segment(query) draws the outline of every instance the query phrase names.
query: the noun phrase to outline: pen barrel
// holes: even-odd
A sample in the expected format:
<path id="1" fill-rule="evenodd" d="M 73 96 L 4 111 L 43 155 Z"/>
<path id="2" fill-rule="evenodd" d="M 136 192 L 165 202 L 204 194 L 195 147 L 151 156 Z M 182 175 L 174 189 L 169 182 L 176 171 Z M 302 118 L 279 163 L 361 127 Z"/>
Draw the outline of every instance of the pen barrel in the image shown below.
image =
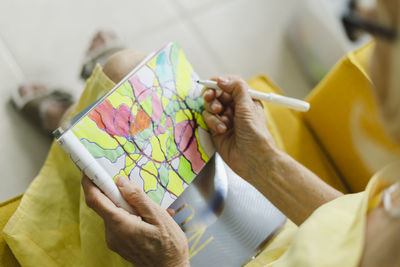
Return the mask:
<path id="1" fill-rule="evenodd" d="M 268 102 L 274 104 L 282 106 L 296 110 L 304 112 L 308 111 L 310 107 L 310 104 L 304 101 L 297 99 L 276 94 L 272 93 L 264 93 L 250 89 L 249 88 L 249 93 L 252 98 Z M 198 83 L 203 85 L 206 87 L 204 88 L 209 88 L 217 90 L 223 90 L 218 87 L 218 85 L 216 81 L 204 80 L 198 80 Z"/>
<path id="2" fill-rule="evenodd" d="M 73 134 L 71 130 L 67 130 L 60 138 L 56 139 L 58 143 L 71 158 L 72 160 L 79 169 L 86 174 L 89 178 L 97 187 L 101 189 L 104 194 L 117 206 L 122 208 L 132 214 L 137 215 L 136 211 L 128 204 L 121 194 L 118 188 L 109 173 L 107 173 L 97 160 L 90 153 L 82 144 L 78 138 Z"/>
<path id="3" fill-rule="evenodd" d="M 250 96 L 253 98 L 265 101 L 270 103 L 275 104 L 289 108 L 300 111 L 305 112 L 309 110 L 310 106 L 310 104 L 304 101 L 297 99 L 280 95 L 271 93 L 268 94 L 260 92 L 253 90 L 249 90 Z"/>

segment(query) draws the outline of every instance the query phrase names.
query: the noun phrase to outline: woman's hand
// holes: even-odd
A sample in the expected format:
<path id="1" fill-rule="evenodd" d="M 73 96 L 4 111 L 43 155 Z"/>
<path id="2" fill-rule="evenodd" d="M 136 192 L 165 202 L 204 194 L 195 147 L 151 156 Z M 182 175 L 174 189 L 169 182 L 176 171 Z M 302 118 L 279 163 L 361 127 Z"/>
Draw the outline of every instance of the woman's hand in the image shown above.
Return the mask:
<path id="1" fill-rule="evenodd" d="M 83 176 L 82 180 L 82 184 L 84 191 L 87 205 L 100 215 L 104 221 L 106 232 L 106 240 L 108 247 L 136 266 L 189 266 L 188 245 L 185 235 L 172 218 L 173 211 L 165 211 L 148 197 L 141 189 L 124 177 L 117 177 L 117 185 L 122 195 L 126 200 L 137 212 L 139 216 L 133 215 L 122 209 L 117 207 L 89 180 L 87 176 Z"/>
<path id="2" fill-rule="evenodd" d="M 248 92 L 249 87 L 245 81 L 234 76 L 223 76 L 215 80 L 223 91 L 218 96 L 214 90 L 208 89 L 203 94 L 205 101 L 205 110 L 202 115 L 213 135 L 214 144 L 226 163 L 239 175 L 244 178 L 254 186 L 278 208 L 294 222 L 300 224 L 319 206 L 341 195 L 342 194 L 325 183 L 309 170 L 285 153 L 278 150 L 266 126 L 262 103 L 252 100 Z"/>
<path id="3" fill-rule="evenodd" d="M 273 156 L 276 151 L 275 143 L 266 126 L 264 113 L 262 103 L 256 100 L 252 100 L 248 92 L 249 87 L 244 80 L 236 76 L 228 75 L 214 79 L 223 92 L 219 93 L 212 89 L 206 89 L 203 94 L 205 110 L 203 113 L 203 118 L 213 134 L 213 140 L 218 152 L 219 152 L 226 163 L 240 176 L 247 179 L 251 178 L 254 168 L 258 168 L 259 164 L 265 163 L 265 159 Z"/>

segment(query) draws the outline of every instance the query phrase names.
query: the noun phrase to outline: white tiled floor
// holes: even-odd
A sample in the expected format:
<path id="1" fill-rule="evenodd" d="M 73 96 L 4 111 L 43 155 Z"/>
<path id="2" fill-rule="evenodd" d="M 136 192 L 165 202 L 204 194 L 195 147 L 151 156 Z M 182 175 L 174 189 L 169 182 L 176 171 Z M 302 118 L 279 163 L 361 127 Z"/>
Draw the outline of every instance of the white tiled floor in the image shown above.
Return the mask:
<path id="1" fill-rule="evenodd" d="M 22 69 L 28 81 L 38 81 L 49 85 L 70 88 L 78 92 L 82 89 L 82 83 L 77 79 L 80 69 L 80 65 L 90 38 L 97 29 L 104 28 L 113 29 L 124 38 L 129 46 L 148 52 L 158 48 L 164 43 L 171 40 L 177 40 L 185 50 L 187 56 L 201 76 L 205 78 L 222 73 L 236 73 L 248 78 L 259 73 L 266 73 L 288 94 L 301 98 L 311 89 L 295 63 L 284 37 L 288 23 L 301 1 L 293 0 L 116 0 L 55 1 L 51 0 L 2 0 L 0 4 L 0 39 L 9 49 Z M 15 90 L 18 83 L 4 57 L 0 52 L 0 93 L 2 97 L 0 101 L 0 147 L 1 151 L 0 166 L 2 173 L 0 177 L 0 202 L 24 192 L 42 165 L 49 147 L 50 139 L 44 136 L 18 114 L 8 102 L 11 90 Z"/>

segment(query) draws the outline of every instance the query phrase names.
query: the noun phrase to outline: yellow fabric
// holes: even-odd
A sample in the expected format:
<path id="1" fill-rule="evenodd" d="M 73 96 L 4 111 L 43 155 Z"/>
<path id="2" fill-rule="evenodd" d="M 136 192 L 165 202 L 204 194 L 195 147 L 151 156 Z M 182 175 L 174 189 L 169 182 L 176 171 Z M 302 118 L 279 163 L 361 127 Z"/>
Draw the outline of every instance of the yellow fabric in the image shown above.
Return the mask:
<path id="1" fill-rule="evenodd" d="M 305 121 L 309 124 L 327 153 L 335 164 L 344 181 L 348 184 L 352 192 L 358 192 L 364 189 L 371 176 L 389 162 L 400 159 L 400 147 L 393 142 L 387 135 L 380 122 L 377 113 L 377 109 L 371 89 L 371 83 L 368 73 L 368 66 L 374 46 L 372 42 L 358 50 L 348 54 L 348 56 L 341 60 L 316 88 L 310 94 L 307 99 L 311 105 L 310 111 L 304 114 Z"/>
<path id="2" fill-rule="evenodd" d="M 280 258 L 284 254 L 291 243 L 294 236 L 298 228 L 292 221 L 288 220 L 287 221 L 280 231 L 274 237 L 270 242 L 268 242 L 254 260 L 250 261 L 245 267 L 260 267 L 272 262 L 274 262 Z"/>
<path id="3" fill-rule="evenodd" d="M 264 102 L 266 120 L 270 131 L 276 142 L 277 146 L 319 176 L 323 180 L 335 188 L 345 193 L 348 191 L 344 185 L 326 154 L 314 137 L 312 132 L 304 122 L 300 114 L 289 109 L 277 105 L 269 104 Z M 281 94 L 278 88 L 266 76 L 257 76 L 249 81 L 249 85 L 256 90 L 269 93 L 270 92 Z"/>
<path id="4" fill-rule="evenodd" d="M 43 167 L 24 195 L 18 208 L 3 230 L 3 236 L 16 258 L 22 266 L 132 266 L 118 255 L 107 249 L 105 241 L 103 220 L 86 206 L 80 182 L 82 176 L 70 159 L 57 144 L 53 143 L 47 158 Z M 114 84 L 103 72 L 98 65 L 90 78 L 77 106 L 72 115 L 83 109 L 112 88 Z"/>
<path id="5" fill-rule="evenodd" d="M 380 171 L 373 177 L 369 183 L 365 192 L 354 194 L 345 195 L 320 207 L 299 228 L 294 237 L 291 244 L 285 254 L 276 261 L 266 265 L 275 267 L 286 266 L 306 266 L 310 267 L 317 266 L 358 266 L 363 251 L 366 220 L 366 216 L 368 208 L 377 195 L 381 193 L 383 189 L 400 180 L 400 162 L 396 162 L 391 164 Z"/>
<path id="6" fill-rule="evenodd" d="M 15 211 L 17 208 L 20 202 L 22 196 L 18 196 L 14 198 L 0 204 L 0 229 L 3 229 L 6 224 L 8 220 Z M 11 252 L 9 248 L 4 239 L 0 237 L 0 266 L 5 266 L 9 267 L 20 266 L 14 256 Z"/>

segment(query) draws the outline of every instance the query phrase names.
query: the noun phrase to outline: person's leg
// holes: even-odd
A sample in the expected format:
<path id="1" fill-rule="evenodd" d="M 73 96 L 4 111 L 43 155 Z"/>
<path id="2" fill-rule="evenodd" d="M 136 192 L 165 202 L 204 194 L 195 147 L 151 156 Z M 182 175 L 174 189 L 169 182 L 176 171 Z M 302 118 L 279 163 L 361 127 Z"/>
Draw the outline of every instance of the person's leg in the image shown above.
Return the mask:
<path id="1" fill-rule="evenodd" d="M 145 53 L 133 50 L 123 50 L 114 54 L 108 58 L 103 67 L 103 71 L 114 83 L 118 83 L 120 81 L 134 68 L 146 57 Z M 62 116 L 54 119 L 57 119 L 57 128 L 72 111 L 75 105 L 73 105 L 64 112 Z"/>
<path id="2" fill-rule="evenodd" d="M 117 83 L 121 80 L 135 67 L 146 57 L 145 53 L 133 50 L 122 50 L 112 55 L 106 62 L 103 68 L 104 73 L 114 82 Z"/>

